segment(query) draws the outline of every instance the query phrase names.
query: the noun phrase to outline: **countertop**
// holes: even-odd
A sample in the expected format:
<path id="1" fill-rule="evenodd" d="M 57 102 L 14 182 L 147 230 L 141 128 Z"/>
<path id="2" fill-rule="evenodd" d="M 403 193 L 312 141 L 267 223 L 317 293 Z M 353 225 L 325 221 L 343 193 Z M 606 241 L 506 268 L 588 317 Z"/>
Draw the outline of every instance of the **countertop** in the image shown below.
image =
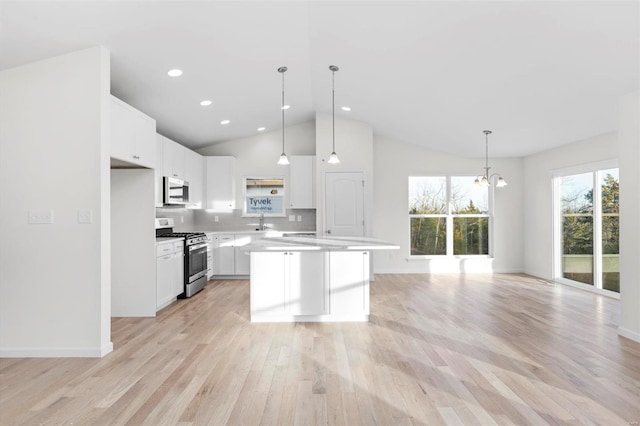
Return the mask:
<path id="1" fill-rule="evenodd" d="M 184 238 L 180 237 L 156 237 L 156 245 L 160 244 L 169 243 L 180 241 L 184 241 Z"/>
<path id="2" fill-rule="evenodd" d="M 238 230 L 222 231 L 200 230 L 196 232 L 203 232 L 208 234 L 219 235 L 241 235 L 248 234 L 250 235 L 267 234 L 268 237 L 279 237 L 285 235 L 307 235 L 311 234 L 315 235 L 316 231 L 309 231 L 295 230 L 297 231 L 277 230 L 268 229 L 263 231 L 257 230 Z"/>
<path id="3" fill-rule="evenodd" d="M 256 240 L 242 247 L 241 250 L 250 252 L 271 251 L 341 251 L 386 250 L 399 249 L 399 246 L 382 240 L 372 238 L 360 237 L 343 237 L 293 236 L 286 237 L 268 237 Z"/>

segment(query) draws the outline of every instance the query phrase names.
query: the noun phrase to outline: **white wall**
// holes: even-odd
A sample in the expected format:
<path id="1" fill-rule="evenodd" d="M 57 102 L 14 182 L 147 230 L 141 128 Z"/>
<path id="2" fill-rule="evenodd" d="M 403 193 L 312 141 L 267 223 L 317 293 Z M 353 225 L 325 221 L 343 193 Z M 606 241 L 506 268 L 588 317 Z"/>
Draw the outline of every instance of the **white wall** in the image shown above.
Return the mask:
<path id="1" fill-rule="evenodd" d="M 112 317 L 156 317 L 156 245 L 154 223 L 155 214 L 154 201 L 154 169 L 112 169 L 111 174 L 111 223 L 112 227 L 111 242 L 112 249 L 111 254 L 112 276 L 111 289 Z"/>
<path id="2" fill-rule="evenodd" d="M 282 151 L 282 134 L 280 129 L 271 132 L 261 133 L 252 137 L 222 142 L 197 150 L 203 156 L 234 156 L 236 160 L 235 184 L 236 190 L 236 206 L 241 209 L 243 205 L 243 177 L 278 176 L 289 177 L 289 167 L 276 164 Z M 315 122 L 308 122 L 285 128 L 285 151 L 288 156 L 295 155 L 315 155 Z"/>
<path id="3" fill-rule="evenodd" d="M 521 272 L 523 268 L 523 240 L 521 236 L 523 231 L 523 193 L 522 160 L 510 158 L 490 158 L 490 164 L 493 172 L 502 174 L 508 183 L 507 187 L 496 189 L 494 201 L 493 258 L 469 258 L 465 259 L 437 257 L 431 259 L 409 260 L 410 252 L 410 224 L 408 216 L 408 176 L 418 176 L 475 175 L 483 172 L 484 158 L 466 158 L 447 154 L 410 144 L 403 143 L 378 136 L 374 136 L 374 168 L 375 172 L 374 211 L 374 231 L 373 236 L 400 245 L 400 250 L 374 253 L 375 271 L 379 273 L 392 272 L 428 273 L 451 272 Z"/>
<path id="4" fill-rule="evenodd" d="M 634 340 L 640 342 L 640 210 L 640 92 L 635 92 L 621 98 L 619 105 L 618 140 L 620 175 L 620 240 L 621 322 L 619 328 L 619 334 Z"/>
<path id="5" fill-rule="evenodd" d="M 524 161 L 524 183 L 526 190 L 524 205 L 524 241 L 526 241 L 525 258 L 525 272 L 529 274 L 547 279 L 553 279 L 553 188 L 552 179 L 555 171 L 609 160 L 615 160 L 617 156 L 617 137 L 615 132 L 566 145 L 526 157 Z"/>
<path id="6" fill-rule="evenodd" d="M 322 113 L 316 113 L 316 132 L 315 136 L 316 156 L 316 228 L 318 235 L 324 235 L 325 223 L 324 215 L 325 205 L 325 173 L 330 172 L 363 172 L 365 181 L 364 204 L 365 235 L 372 236 L 373 228 L 374 167 L 373 162 L 373 130 L 371 125 L 357 121 L 336 117 L 335 122 L 335 149 L 341 163 L 335 164 L 327 164 L 328 159 L 333 149 L 333 141 L 332 132 L 333 124 L 331 115 Z"/>
<path id="7" fill-rule="evenodd" d="M 109 100 L 110 64 L 108 52 L 100 46 L 2 71 L 0 77 L 0 230 L 3 242 L 0 249 L 0 356 L 24 357 L 35 356 L 102 356 L 112 350 L 110 339 L 110 252 L 109 163 Z M 27 224 L 28 211 L 53 210 L 54 224 Z M 93 218 L 92 224 L 78 224 L 78 209 L 91 209 Z"/>

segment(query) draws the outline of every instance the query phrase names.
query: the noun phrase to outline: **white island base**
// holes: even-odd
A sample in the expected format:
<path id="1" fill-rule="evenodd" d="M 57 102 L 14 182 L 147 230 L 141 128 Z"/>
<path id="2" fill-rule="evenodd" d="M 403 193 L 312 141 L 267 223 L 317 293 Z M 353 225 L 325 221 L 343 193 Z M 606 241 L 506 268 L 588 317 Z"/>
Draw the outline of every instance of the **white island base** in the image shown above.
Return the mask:
<path id="1" fill-rule="evenodd" d="M 369 249 L 390 249 L 398 247 L 390 244 L 367 239 L 365 246 L 362 239 L 356 241 L 341 239 L 312 238 L 283 238 L 263 239 L 247 248 L 250 252 L 250 309 L 252 322 L 333 322 L 337 321 L 352 322 L 356 321 L 365 322 L 369 320 Z"/>

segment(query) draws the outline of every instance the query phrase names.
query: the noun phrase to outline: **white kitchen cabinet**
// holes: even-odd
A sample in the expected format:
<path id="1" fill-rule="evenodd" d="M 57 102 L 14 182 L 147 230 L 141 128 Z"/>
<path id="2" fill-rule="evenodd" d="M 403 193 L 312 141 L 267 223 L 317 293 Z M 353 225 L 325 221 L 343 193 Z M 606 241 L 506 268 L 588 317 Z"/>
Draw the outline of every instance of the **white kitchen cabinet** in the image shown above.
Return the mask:
<path id="1" fill-rule="evenodd" d="M 326 263 L 325 259 L 326 253 L 322 252 L 313 252 L 300 251 L 296 252 L 289 252 L 285 257 L 285 286 L 288 290 L 287 301 L 289 314 L 294 315 L 323 315 L 328 313 L 328 289 L 325 271 L 326 269 Z"/>
<path id="2" fill-rule="evenodd" d="M 250 258 L 249 253 L 242 250 L 242 247 L 250 243 L 255 239 L 262 238 L 265 234 L 234 234 L 234 275 L 250 275 Z"/>
<path id="3" fill-rule="evenodd" d="M 212 246 L 213 275 L 236 276 L 248 276 L 250 273 L 250 255 L 241 248 L 249 244 L 256 239 L 264 237 L 265 233 L 261 232 L 247 234 L 225 234 L 215 235 L 211 236 Z"/>
<path id="4" fill-rule="evenodd" d="M 174 177 L 180 179 L 185 180 L 185 152 L 187 148 L 172 140 L 162 136 L 163 140 L 163 170 L 164 176 Z"/>
<path id="5" fill-rule="evenodd" d="M 214 235 L 213 240 L 213 275 L 235 275 L 235 259 L 234 234 L 224 234 L 222 235 Z"/>
<path id="6" fill-rule="evenodd" d="M 291 319 L 297 316 L 316 316 L 329 314 L 328 291 L 326 276 L 327 265 L 326 261 L 327 252 L 298 251 L 296 252 L 267 252 L 251 253 L 251 281 L 250 308 L 252 321 L 262 321 Z"/>
<path id="7" fill-rule="evenodd" d="M 315 156 L 306 155 L 306 156 L 290 156 L 289 179 L 289 199 L 290 203 L 289 207 L 293 209 L 311 208 L 315 208 Z"/>
<path id="8" fill-rule="evenodd" d="M 214 261 L 213 257 L 214 241 L 214 233 L 210 232 L 206 234 L 208 240 L 207 243 L 207 280 L 211 279 L 213 275 L 213 267 Z"/>
<path id="9" fill-rule="evenodd" d="M 370 276 L 369 267 L 369 251 L 336 251 L 329 253 L 329 264 L 330 311 L 332 316 L 343 317 L 369 315 L 369 280 Z"/>
<path id="10" fill-rule="evenodd" d="M 206 209 L 217 211 L 229 211 L 235 209 L 236 205 L 235 188 L 235 157 L 229 156 L 206 156 L 206 167 L 205 191 Z"/>
<path id="11" fill-rule="evenodd" d="M 184 246 L 182 241 L 172 242 L 161 243 L 157 245 L 156 250 L 157 257 L 156 262 L 156 307 L 158 311 L 177 299 L 175 298 L 184 291 Z"/>
<path id="12" fill-rule="evenodd" d="M 280 252 L 263 252 L 259 253 L 251 253 L 251 270 L 254 271 L 251 275 L 250 310 L 251 314 L 251 320 L 255 321 L 259 319 L 267 320 L 272 317 L 284 316 L 286 313 L 287 305 L 286 301 L 284 253 Z"/>
<path id="13" fill-rule="evenodd" d="M 154 178 L 155 200 L 155 207 L 163 207 L 163 189 L 164 191 L 163 184 L 163 142 L 164 138 L 162 135 L 156 134 L 156 166 L 154 170 Z"/>
<path id="14" fill-rule="evenodd" d="M 189 202 L 187 207 L 200 209 L 204 207 L 203 200 L 204 163 L 204 157 L 197 153 L 186 148 L 184 148 L 184 179 L 189 183 Z"/>
<path id="15" fill-rule="evenodd" d="M 111 143 L 110 154 L 112 158 L 136 165 L 148 168 L 154 168 L 156 165 L 156 146 L 155 142 L 156 126 L 155 120 L 120 100 L 111 95 L 111 121 L 110 125 L 111 135 Z"/>

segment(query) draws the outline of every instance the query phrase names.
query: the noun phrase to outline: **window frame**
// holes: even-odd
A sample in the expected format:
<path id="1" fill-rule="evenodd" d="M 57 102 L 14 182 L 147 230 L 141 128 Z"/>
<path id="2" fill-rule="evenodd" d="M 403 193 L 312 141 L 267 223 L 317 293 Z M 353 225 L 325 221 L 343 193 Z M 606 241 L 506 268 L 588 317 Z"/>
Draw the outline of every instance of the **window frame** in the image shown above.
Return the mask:
<path id="1" fill-rule="evenodd" d="M 452 192 L 452 178 L 456 178 L 460 177 L 465 178 L 475 179 L 476 175 L 455 174 L 457 175 L 412 175 L 408 176 L 408 189 L 410 179 L 415 178 L 445 178 L 446 192 L 446 213 L 434 214 L 408 214 L 409 243 L 408 247 L 409 251 L 409 259 L 434 259 L 453 258 L 458 259 L 469 258 L 480 259 L 493 257 L 493 228 L 494 224 L 493 209 L 493 204 L 494 186 L 490 184 L 487 190 L 487 204 L 488 212 L 485 214 L 469 214 L 453 213 Z M 415 255 L 411 253 L 411 241 L 412 237 L 411 230 L 411 220 L 414 218 L 445 218 L 446 242 L 446 254 Z M 465 218 L 482 217 L 488 218 L 488 254 L 454 254 L 454 219 L 459 217 Z"/>
<path id="2" fill-rule="evenodd" d="M 612 169 L 618 169 L 619 177 L 619 166 L 617 160 L 605 160 L 605 161 L 586 164 L 552 171 L 552 188 L 553 198 L 552 207 L 553 221 L 552 272 L 553 280 L 559 283 L 583 289 L 592 292 L 619 299 L 620 294 L 614 291 L 604 289 L 602 277 L 603 268 L 602 221 L 603 217 L 601 181 L 603 177 L 602 173 Z M 561 192 L 561 178 L 586 173 L 592 173 L 593 196 L 593 214 L 593 237 L 592 241 L 593 247 L 593 284 L 588 284 L 563 277 L 562 258 L 563 254 L 562 235 L 562 226 L 563 220 Z M 586 216 L 581 213 L 574 216 Z M 612 214 L 605 214 L 611 217 Z"/>

